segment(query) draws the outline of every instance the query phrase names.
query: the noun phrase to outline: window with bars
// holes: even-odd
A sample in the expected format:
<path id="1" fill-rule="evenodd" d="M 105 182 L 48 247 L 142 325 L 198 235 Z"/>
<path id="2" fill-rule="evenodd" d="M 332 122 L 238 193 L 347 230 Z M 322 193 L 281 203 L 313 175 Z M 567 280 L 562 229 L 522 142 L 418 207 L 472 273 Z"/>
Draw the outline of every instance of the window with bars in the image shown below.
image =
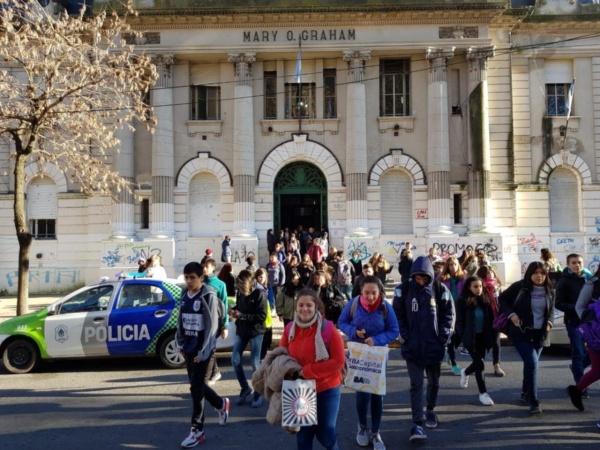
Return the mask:
<path id="1" fill-rule="evenodd" d="M 547 116 L 567 116 L 568 96 L 570 85 L 566 83 L 551 83 L 546 85 Z"/>
<path id="2" fill-rule="evenodd" d="M 290 119 L 307 118 L 305 119 L 316 118 L 315 83 L 285 83 L 285 118 Z"/>
<path id="3" fill-rule="evenodd" d="M 38 240 L 51 239 L 56 239 L 56 219 L 31 219 L 30 222 L 30 231 L 34 238 Z"/>
<path id="4" fill-rule="evenodd" d="M 190 116 L 190 120 L 220 120 L 220 87 L 206 86 L 191 86 Z"/>
<path id="5" fill-rule="evenodd" d="M 264 119 L 277 119 L 277 71 L 264 71 Z"/>
<path id="6" fill-rule="evenodd" d="M 382 60 L 380 63 L 380 116 L 408 116 L 410 113 L 410 96 L 410 61 L 406 59 L 398 60 Z"/>
<path id="7" fill-rule="evenodd" d="M 323 118 L 337 118 L 336 92 L 336 69 L 324 69 L 323 74 Z"/>

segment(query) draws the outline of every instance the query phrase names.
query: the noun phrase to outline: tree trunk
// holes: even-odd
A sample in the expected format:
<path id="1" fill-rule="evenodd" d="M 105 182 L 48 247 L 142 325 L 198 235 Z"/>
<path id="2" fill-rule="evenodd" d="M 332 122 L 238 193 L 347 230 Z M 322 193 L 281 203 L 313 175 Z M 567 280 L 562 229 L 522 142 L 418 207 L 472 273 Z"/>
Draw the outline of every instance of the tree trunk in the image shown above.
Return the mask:
<path id="1" fill-rule="evenodd" d="M 28 313 L 29 281 L 29 254 L 32 241 L 32 236 L 27 224 L 25 198 L 25 165 L 28 159 L 28 155 L 17 151 L 14 173 L 15 177 L 15 187 L 13 211 L 16 232 L 19 245 L 18 266 L 17 303 L 17 315 L 22 315 Z M 17 149 L 21 147 L 20 142 L 17 145 Z"/>

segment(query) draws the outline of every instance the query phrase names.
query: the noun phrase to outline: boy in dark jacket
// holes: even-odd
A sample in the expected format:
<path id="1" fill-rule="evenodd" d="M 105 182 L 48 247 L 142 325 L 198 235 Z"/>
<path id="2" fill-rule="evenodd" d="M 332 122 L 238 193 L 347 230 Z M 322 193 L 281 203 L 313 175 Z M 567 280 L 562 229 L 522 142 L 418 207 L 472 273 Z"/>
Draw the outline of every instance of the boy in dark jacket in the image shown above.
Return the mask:
<path id="1" fill-rule="evenodd" d="M 187 288 L 182 292 L 180 310 L 178 315 L 176 339 L 177 345 L 185 359 L 193 406 L 191 422 L 192 426 L 189 436 L 181 443 L 181 447 L 186 448 L 194 447 L 205 440 L 203 426 L 205 413 L 204 408 L 204 398 L 215 408 L 219 415 L 219 425 L 226 425 L 229 413 L 229 399 L 218 395 L 209 386 L 205 385 L 205 376 L 210 358 L 216 344 L 216 340 L 219 323 L 218 299 L 213 289 L 202 284 L 204 268 L 200 263 L 190 262 L 184 268 L 184 275 Z"/>
<path id="2" fill-rule="evenodd" d="M 455 317 L 454 304 L 449 290 L 443 285 L 434 286 L 433 267 L 427 256 L 417 257 L 412 266 L 409 283 L 397 285 L 394 292 L 393 305 L 400 327 L 401 352 L 406 362 L 411 384 L 410 390 L 413 425 L 411 429 L 410 441 L 423 440 L 427 438 L 423 429 L 423 422 L 427 428 L 436 428 L 438 424 L 437 416 L 433 411 L 436 405 L 441 367 L 447 345 L 453 332 Z M 423 415 L 423 394 L 424 372 L 427 373 L 428 382 L 425 421 Z"/>
<path id="3" fill-rule="evenodd" d="M 575 308 L 580 292 L 590 275 L 584 271 L 583 259 L 580 255 L 572 253 L 567 256 L 567 266 L 564 270 L 556 285 L 555 296 L 555 308 L 564 312 L 564 320 L 571 346 L 571 354 L 572 358 L 571 369 L 575 383 L 579 382 L 583 375 L 585 368 L 590 365 L 590 359 L 581 335 L 577 329 L 581 325 L 581 321 L 576 313 Z"/>

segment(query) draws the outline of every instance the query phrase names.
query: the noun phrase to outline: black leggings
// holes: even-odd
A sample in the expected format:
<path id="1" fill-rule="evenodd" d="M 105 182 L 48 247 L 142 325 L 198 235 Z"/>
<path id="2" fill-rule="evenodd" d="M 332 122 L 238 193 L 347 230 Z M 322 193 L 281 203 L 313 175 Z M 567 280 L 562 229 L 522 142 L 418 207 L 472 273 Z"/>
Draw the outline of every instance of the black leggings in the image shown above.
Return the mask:
<path id="1" fill-rule="evenodd" d="M 456 346 L 458 345 L 459 337 L 457 334 L 453 334 L 447 348 L 448 355 L 452 366 L 456 366 Z"/>
<path id="2" fill-rule="evenodd" d="M 465 374 L 468 375 L 475 373 L 475 375 L 478 387 L 480 393 L 485 393 L 486 391 L 484 368 L 484 359 L 486 352 L 484 334 L 475 334 L 474 348 L 468 348 L 471 357 L 473 361 L 465 370 Z"/>

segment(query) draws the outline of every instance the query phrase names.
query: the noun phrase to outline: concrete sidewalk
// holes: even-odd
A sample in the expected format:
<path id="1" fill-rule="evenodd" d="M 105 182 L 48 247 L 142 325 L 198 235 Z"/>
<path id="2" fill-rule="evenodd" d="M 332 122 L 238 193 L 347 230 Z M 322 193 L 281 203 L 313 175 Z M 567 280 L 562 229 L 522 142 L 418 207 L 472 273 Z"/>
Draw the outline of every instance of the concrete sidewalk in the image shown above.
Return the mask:
<path id="1" fill-rule="evenodd" d="M 7 320 L 16 316 L 16 307 L 17 301 L 16 297 L 6 296 L 8 297 L 0 297 L 0 322 Z M 28 304 L 29 312 L 34 312 L 47 306 L 59 299 L 63 297 L 63 295 L 53 295 L 51 296 L 30 296 Z"/>

